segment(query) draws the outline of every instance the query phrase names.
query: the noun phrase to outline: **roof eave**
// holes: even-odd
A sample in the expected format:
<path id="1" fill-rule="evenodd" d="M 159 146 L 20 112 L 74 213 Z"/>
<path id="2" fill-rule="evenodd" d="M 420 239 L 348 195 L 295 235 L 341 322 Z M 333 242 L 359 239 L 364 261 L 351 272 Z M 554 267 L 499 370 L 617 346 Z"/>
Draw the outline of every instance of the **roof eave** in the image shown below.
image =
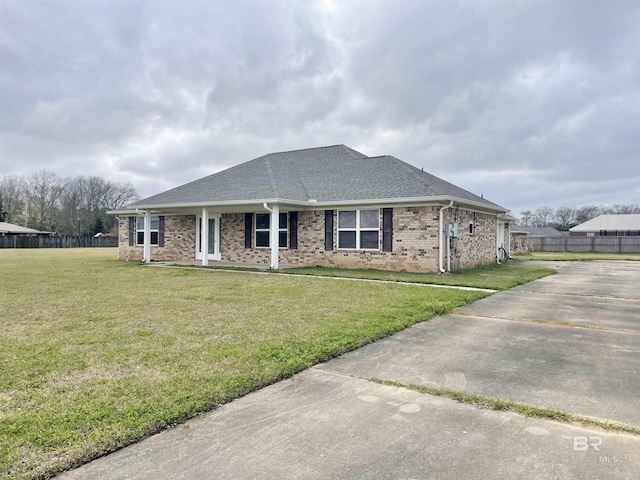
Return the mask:
<path id="1" fill-rule="evenodd" d="M 428 203 L 433 204 L 448 203 L 452 201 L 456 204 L 463 205 L 497 213 L 506 213 L 510 211 L 498 205 L 494 205 L 460 198 L 453 196 L 421 196 L 419 197 L 385 198 L 375 199 L 340 200 L 336 201 L 324 201 L 311 204 L 316 206 L 329 207 L 357 205 L 402 204 L 421 204 Z"/>
<path id="2" fill-rule="evenodd" d="M 309 209 L 332 207 L 367 205 L 386 205 L 431 204 L 448 203 L 452 201 L 457 204 L 475 208 L 497 214 L 505 214 L 510 211 L 498 205 L 474 201 L 452 196 L 422 196 L 418 197 L 387 198 L 320 201 L 311 200 L 305 201 L 278 198 L 224 201 L 206 202 L 195 202 L 137 205 L 133 208 L 126 208 L 108 211 L 107 214 L 122 215 L 132 215 L 141 214 L 148 210 L 152 210 L 197 208 L 210 207 L 210 208 L 248 205 L 274 204 L 294 206 Z"/>
<path id="3" fill-rule="evenodd" d="M 213 207 L 223 207 L 249 205 L 260 205 L 265 203 L 272 204 L 283 204 L 304 207 L 313 203 L 306 201 L 272 198 L 269 199 L 257 199 L 243 200 L 221 201 L 168 203 L 162 204 L 142 204 L 127 208 L 107 211 L 108 214 L 120 215 L 131 214 L 140 214 L 147 210 L 178 209 Z"/>

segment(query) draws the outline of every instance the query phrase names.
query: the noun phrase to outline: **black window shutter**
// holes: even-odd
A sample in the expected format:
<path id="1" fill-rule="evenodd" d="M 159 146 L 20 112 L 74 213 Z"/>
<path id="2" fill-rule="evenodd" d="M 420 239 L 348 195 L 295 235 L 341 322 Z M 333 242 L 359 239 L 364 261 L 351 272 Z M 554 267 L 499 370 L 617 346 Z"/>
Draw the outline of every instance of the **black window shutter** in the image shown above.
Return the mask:
<path id="1" fill-rule="evenodd" d="M 163 216 L 159 216 L 158 229 L 158 246 L 160 247 L 164 247 L 164 239 L 165 221 L 165 217 Z"/>
<path id="2" fill-rule="evenodd" d="M 252 240 L 253 220 L 253 214 L 249 213 L 245 213 L 245 248 L 252 248 Z"/>
<path id="3" fill-rule="evenodd" d="M 331 251 L 334 249 L 333 240 L 333 225 L 334 221 L 333 210 L 325 210 L 325 251 Z"/>
<path id="4" fill-rule="evenodd" d="M 385 252 L 392 252 L 393 226 L 393 208 L 383 208 L 383 220 L 382 225 L 383 233 L 382 250 Z"/>
<path id="5" fill-rule="evenodd" d="M 289 242 L 289 248 L 295 250 L 298 248 L 298 211 L 289 212 L 289 233 L 290 237 Z"/>
<path id="6" fill-rule="evenodd" d="M 135 244 L 135 238 L 134 238 L 136 233 L 135 230 L 135 224 L 136 220 L 135 217 L 129 217 L 129 229 L 128 227 L 129 233 L 128 232 L 129 242 L 129 246 L 134 246 Z"/>

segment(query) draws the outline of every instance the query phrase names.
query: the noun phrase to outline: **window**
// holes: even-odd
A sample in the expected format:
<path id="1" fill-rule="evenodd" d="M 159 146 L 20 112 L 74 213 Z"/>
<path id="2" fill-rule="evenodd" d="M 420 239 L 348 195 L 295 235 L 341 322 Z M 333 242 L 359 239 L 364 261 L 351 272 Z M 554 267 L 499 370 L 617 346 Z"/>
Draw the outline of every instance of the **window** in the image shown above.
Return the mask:
<path id="1" fill-rule="evenodd" d="M 338 249 L 354 249 L 379 250 L 379 229 L 380 223 L 379 210 L 351 210 L 338 212 Z"/>
<path id="2" fill-rule="evenodd" d="M 255 216 L 255 221 L 256 225 L 255 229 L 256 239 L 256 247 L 261 247 L 265 248 L 270 246 L 270 221 L 271 215 L 268 213 L 257 213 Z M 279 214 L 278 236 L 279 238 L 279 248 L 287 248 L 288 228 L 287 212 Z"/>
<path id="3" fill-rule="evenodd" d="M 159 216 L 152 216 L 150 228 L 151 232 L 151 238 L 150 245 L 158 245 L 159 241 Z M 144 217 L 137 217 L 136 228 L 136 233 L 137 245 L 144 245 Z"/>
<path id="4" fill-rule="evenodd" d="M 288 228 L 287 213 L 279 213 L 279 248 L 287 248 Z"/>
<path id="5" fill-rule="evenodd" d="M 255 215 L 255 234 L 256 242 L 255 240 L 256 247 L 269 247 L 270 218 L 270 214 L 266 213 L 260 213 Z"/>

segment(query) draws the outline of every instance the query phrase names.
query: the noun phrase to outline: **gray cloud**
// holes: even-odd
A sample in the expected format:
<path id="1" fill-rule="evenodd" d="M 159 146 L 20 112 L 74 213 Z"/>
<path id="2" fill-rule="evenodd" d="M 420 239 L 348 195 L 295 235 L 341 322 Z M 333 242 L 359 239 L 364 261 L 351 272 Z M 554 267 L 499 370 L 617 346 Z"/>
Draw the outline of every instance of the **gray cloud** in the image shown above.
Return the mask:
<path id="1" fill-rule="evenodd" d="M 0 173 L 27 174 L 42 168 L 54 168 L 60 175 L 97 174 L 117 181 L 131 181 L 144 197 L 272 151 L 344 143 L 371 155 L 389 153 L 517 211 L 546 204 L 639 203 L 640 170 L 637 166 L 640 92 L 640 7 L 633 1 L 424 2 L 420 1 L 314 2 L 274 1 L 207 2 L 203 1 L 0 1 Z"/>

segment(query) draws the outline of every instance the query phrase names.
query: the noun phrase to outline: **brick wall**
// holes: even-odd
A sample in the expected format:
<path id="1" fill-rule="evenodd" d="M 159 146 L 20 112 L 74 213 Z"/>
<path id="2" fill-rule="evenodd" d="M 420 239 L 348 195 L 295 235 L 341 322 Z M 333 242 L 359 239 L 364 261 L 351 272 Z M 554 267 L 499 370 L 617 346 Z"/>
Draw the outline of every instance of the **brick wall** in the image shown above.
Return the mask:
<path id="1" fill-rule="evenodd" d="M 437 241 L 438 211 L 436 207 L 394 208 L 393 223 L 393 252 L 344 250 L 337 250 L 337 228 L 334 228 L 334 251 L 324 251 L 324 210 L 306 211 L 298 211 L 298 246 L 296 250 L 280 249 L 279 262 L 281 268 L 300 266 L 314 266 L 360 268 L 371 268 L 414 271 L 437 271 Z M 221 260 L 226 262 L 270 265 L 270 248 L 244 248 L 244 214 L 223 215 L 222 220 Z M 337 212 L 334 211 L 334 225 L 337 225 Z"/>
<path id="2" fill-rule="evenodd" d="M 245 249 L 244 237 L 245 235 L 245 213 L 239 214 L 222 214 L 220 224 L 221 231 L 220 238 L 220 245 L 221 261 L 232 263 L 243 263 L 269 266 L 271 252 L 270 248 L 255 248 L 255 233 L 253 235 L 252 244 L 254 248 L 249 249 Z"/>
<path id="3" fill-rule="evenodd" d="M 313 266 L 386 269 L 400 271 L 438 271 L 438 235 L 439 207 L 429 206 L 399 207 L 393 209 L 393 233 L 392 252 L 344 250 L 337 250 L 337 212 L 334 211 L 334 251 L 324 251 L 324 210 L 298 211 L 298 250 L 280 249 L 279 262 L 281 268 L 300 266 Z M 495 261 L 495 238 L 496 216 L 475 213 L 475 234 L 469 235 L 469 222 L 474 213 L 458 209 L 447 209 L 445 216 L 445 223 L 456 221 L 460 224 L 457 251 L 452 257 L 452 269 L 466 268 Z M 270 248 L 255 248 L 255 237 L 252 242 L 253 248 L 244 249 L 244 213 L 234 214 L 222 214 L 221 219 L 220 250 L 222 262 L 229 263 L 263 265 L 268 266 L 270 262 Z M 165 216 L 165 248 L 151 246 L 151 259 L 163 261 L 195 261 L 195 216 Z M 142 256 L 142 246 L 128 247 L 128 218 L 122 218 L 119 227 L 119 258 L 127 260 L 140 260 Z M 380 232 L 380 246 L 383 239 Z M 380 221 L 382 225 L 382 209 Z"/>
<path id="4" fill-rule="evenodd" d="M 164 247 L 151 246 L 151 259 L 161 261 L 187 261 L 194 260 L 195 256 L 195 215 L 172 215 L 165 217 Z M 129 246 L 129 217 L 121 217 L 119 223 L 119 259 L 124 260 L 141 260 L 143 256 L 143 245 L 137 246 L 134 239 L 134 246 Z"/>
<path id="5" fill-rule="evenodd" d="M 464 269 L 479 265 L 492 263 L 496 261 L 496 238 L 497 216 L 455 208 L 445 209 L 444 224 L 457 222 L 459 226 L 458 230 L 457 247 L 452 251 L 451 264 L 451 270 Z M 469 225 L 472 220 L 474 224 L 474 233 L 470 233 Z M 444 263 L 446 264 L 446 250 L 445 251 Z M 446 248 L 446 238 L 444 244 Z"/>

